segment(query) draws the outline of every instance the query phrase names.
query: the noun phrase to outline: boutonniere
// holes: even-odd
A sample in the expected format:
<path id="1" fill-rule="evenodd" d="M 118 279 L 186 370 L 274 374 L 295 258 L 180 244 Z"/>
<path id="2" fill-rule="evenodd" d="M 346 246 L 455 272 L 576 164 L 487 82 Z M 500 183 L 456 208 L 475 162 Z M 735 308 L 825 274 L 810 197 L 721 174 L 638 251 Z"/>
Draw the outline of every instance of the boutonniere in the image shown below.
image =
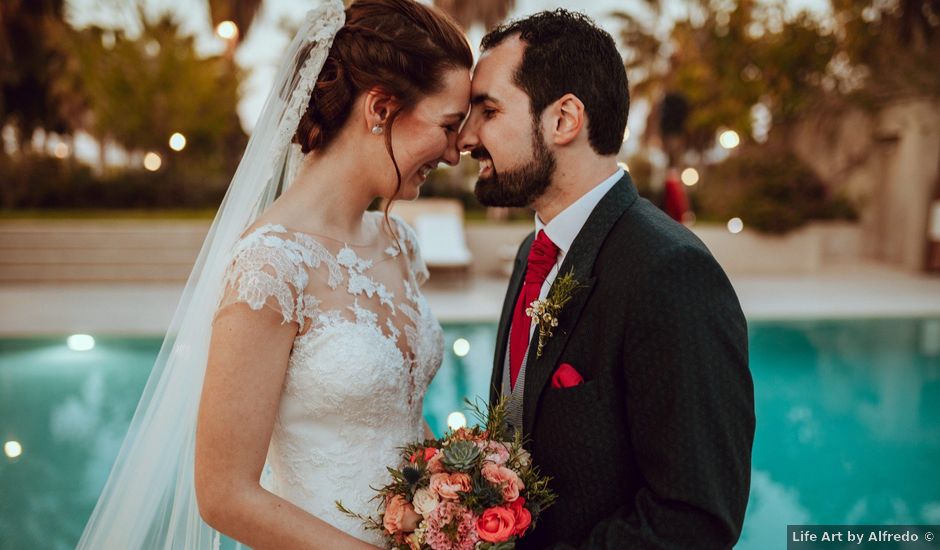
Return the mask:
<path id="1" fill-rule="evenodd" d="M 547 297 L 543 299 L 533 301 L 526 310 L 526 314 L 538 327 L 538 337 L 537 358 L 540 358 L 547 338 L 553 336 L 552 329 L 558 326 L 558 317 L 562 309 L 570 300 L 576 291 L 583 286 L 580 282 L 575 280 L 573 269 L 555 281 Z"/>

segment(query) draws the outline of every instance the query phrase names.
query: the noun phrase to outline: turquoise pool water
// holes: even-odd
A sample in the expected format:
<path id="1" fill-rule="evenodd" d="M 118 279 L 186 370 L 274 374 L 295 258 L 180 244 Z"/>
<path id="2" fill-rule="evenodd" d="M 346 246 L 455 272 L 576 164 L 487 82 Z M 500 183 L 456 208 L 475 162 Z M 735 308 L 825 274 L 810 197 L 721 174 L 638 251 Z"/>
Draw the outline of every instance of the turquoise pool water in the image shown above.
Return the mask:
<path id="1" fill-rule="evenodd" d="M 750 323 L 750 351 L 757 411 L 757 434 L 754 447 L 752 491 L 739 549 L 786 548 L 786 524 L 854 523 L 940 524 L 940 323 L 940 319 L 883 319 L 769 322 Z M 62 338 L 0 339 L 0 443 L 18 442 L 22 454 L 14 458 L 0 454 L 0 549 L 73 548 L 105 480 L 160 345 L 160 339 L 99 337 L 92 351 L 72 352 Z M 447 347 L 444 364 L 430 387 L 424 408 L 430 424 L 439 433 L 445 429 L 447 415 L 462 408 L 463 397 L 486 396 L 496 326 L 489 324 L 451 324 L 444 327 Z M 452 347 L 460 337 L 469 342 L 469 352 L 460 358 Z"/>

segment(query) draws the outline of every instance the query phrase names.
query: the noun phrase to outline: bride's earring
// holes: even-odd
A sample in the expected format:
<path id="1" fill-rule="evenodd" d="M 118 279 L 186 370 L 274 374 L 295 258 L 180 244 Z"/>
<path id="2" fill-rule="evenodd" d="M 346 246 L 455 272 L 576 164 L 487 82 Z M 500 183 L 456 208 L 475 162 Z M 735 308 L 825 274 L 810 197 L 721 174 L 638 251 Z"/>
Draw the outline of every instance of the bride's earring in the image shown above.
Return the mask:
<path id="1" fill-rule="evenodd" d="M 371 133 L 376 136 L 382 134 L 383 130 L 382 126 L 378 124 L 377 124 L 371 128 Z"/>

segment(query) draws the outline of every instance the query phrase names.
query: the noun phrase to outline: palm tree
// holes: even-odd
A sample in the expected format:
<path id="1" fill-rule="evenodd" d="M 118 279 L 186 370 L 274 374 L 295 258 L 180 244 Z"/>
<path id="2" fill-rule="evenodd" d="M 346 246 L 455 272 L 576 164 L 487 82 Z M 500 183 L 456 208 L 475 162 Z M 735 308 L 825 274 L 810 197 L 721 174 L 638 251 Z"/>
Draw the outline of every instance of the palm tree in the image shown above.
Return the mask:
<path id="1" fill-rule="evenodd" d="M 67 28 L 64 21 L 64 0 L 49 0 L 38 2 L 15 0 L 0 2 L 0 129 L 8 123 L 13 127 L 17 147 L 27 147 L 34 130 L 40 128 L 59 133 L 70 133 L 74 128 L 74 117 L 69 117 L 64 101 L 69 97 L 59 84 L 61 74 L 67 62 L 67 52 L 62 43 L 62 38 Z"/>
<path id="2" fill-rule="evenodd" d="M 482 23 L 488 31 L 503 21 L 514 6 L 514 0 L 433 0 L 436 6 L 453 17 L 464 29 L 468 29 L 476 23 Z"/>

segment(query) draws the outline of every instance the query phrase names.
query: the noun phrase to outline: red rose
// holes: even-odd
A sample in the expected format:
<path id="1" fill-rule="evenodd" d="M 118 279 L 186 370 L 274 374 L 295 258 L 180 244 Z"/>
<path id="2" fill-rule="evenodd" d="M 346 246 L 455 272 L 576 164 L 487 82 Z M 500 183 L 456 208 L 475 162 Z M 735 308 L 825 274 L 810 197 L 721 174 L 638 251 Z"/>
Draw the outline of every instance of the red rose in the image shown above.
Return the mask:
<path id="1" fill-rule="evenodd" d="M 515 529 L 513 534 L 521 537 L 529 527 L 532 519 L 531 514 L 525 507 L 525 497 L 520 497 L 509 504 L 509 510 L 514 514 Z"/>
<path id="2" fill-rule="evenodd" d="M 476 529 L 481 540 L 493 543 L 498 543 L 507 541 L 515 532 L 515 525 L 513 512 L 506 508 L 497 506 L 485 510 L 478 520 L 476 525 Z"/>
<path id="3" fill-rule="evenodd" d="M 432 458 L 438 453 L 438 449 L 431 447 L 427 447 L 423 449 L 423 459 L 425 463 L 429 462 L 431 458 Z M 410 463 L 416 463 L 420 454 L 422 454 L 421 450 L 416 450 L 418 451 L 413 452 L 409 459 Z"/>

